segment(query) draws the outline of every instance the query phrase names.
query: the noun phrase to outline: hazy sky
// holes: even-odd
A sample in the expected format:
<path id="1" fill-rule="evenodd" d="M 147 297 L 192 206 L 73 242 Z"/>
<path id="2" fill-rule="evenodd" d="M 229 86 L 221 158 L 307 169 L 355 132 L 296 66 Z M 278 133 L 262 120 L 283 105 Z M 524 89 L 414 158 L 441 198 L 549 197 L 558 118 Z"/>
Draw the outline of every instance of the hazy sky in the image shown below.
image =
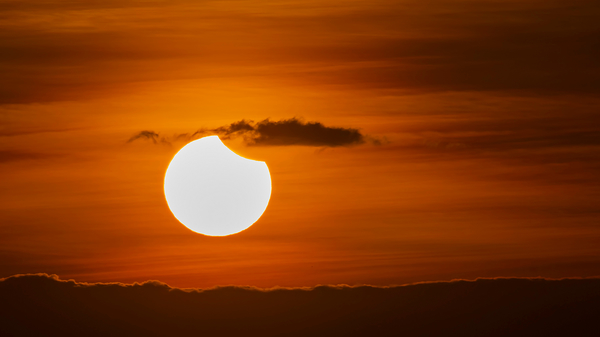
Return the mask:
<path id="1" fill-rule="evenodd" d="M 46 272 L 81 281 L 142 281 L 155 278 L 178 287 L 202 287 L 223 284 L 266 286 L 310 286 L 318 284 L 397 284 L 416 281 L 505 276 L 585 276 L 600 275 L 600 23 L 599 1 L 327 1 L 0 1 L 0 252 L 0 278 L 19 273 Z M 244 142 L 241 136 L 224 142 L 240 155 L 268 163 L 273 185 L 271 201 L 261 220 L 247 230 L 231 237 L 213 238 L 195 234 L 177 222 L 167 207 L 162 188 L 164 173 L 171 158 L 197 130 L 226 130 L 239 120 L 256 126 L 269 117 L 269 123 L 296 121 L 295 140 L 264 131 L 273 141 Z M 327 140 L 316 142 L 308 122 L 320 123 Z M 339 128 L 360 137 L 343 141 L 327 132 Z M 131 139 L 145 130 L 156 136 Z"/>

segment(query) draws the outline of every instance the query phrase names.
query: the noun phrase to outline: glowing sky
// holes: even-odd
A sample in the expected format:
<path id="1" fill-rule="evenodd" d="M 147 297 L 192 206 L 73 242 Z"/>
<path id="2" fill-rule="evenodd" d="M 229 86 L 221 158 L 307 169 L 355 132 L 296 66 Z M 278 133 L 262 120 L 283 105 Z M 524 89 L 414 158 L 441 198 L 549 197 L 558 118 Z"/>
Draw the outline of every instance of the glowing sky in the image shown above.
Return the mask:
<path id="1" fill-rule="evenodd" d="M 84 281 L 142 281 L 156 278 L 177 287 L 234 284 L 298 286 L 333 283 L 395 284 L 416 281 L 505 276 L 587 276 L 600 274 L 600 99 L 596 96 L 600 88 L 600 5 L 592 1 L 84 1 L 0 1 L 0 248 L 0 278 L 19 273 L 44 272 Z M 195 131 L 224 129 L 239 121 L 284 121 L 296 117 L 301 123 L 317 122 L 326 127 L 359 132 L 365 141 L 318 142 L 301 126 L 294 141 L 265 131 L 272 141 L 245 142 L 242 136 L 223 141 L 237 154 L 268 163 L 273 189 L 267 213 L 247 231 L 222 239 L 193 234 L 173 218 L 163 196 L 163 177 L 169 161 Z M 158 137 L 130 140 L 142 131 L 153 131 Z"/>

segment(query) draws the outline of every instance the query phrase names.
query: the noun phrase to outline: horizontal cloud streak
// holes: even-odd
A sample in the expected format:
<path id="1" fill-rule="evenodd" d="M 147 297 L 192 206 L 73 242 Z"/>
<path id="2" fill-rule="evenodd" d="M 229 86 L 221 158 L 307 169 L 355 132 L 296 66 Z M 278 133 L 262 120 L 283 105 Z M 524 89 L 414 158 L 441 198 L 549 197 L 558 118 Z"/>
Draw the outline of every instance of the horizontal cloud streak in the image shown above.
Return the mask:
<path id="1" fill-rule="evenodd" d="M 1 312 L 4 322 L 0 327 L 1 334 L 68 335 L 166 335 L 273 336 L 277 335 L 296 336 L 398 336 L 440 336 L 444 335 L 479 336 L 580 335 L 595 327 L 596 315 L 600 306 L 600 278 L 552 280 L 537 278 L 529 279 L 505 278 L 425 283 L 402 286 L 379 287 L 371 286 L 319 286 L 311 288 L 279 288 L 265 289 L 229 286 L 206 289 L 177 289 L 158 281 L 131 284 L 115 283 L 85 283 L 61 280 L 55 275 L 39 274 L 15 275 L 0 280 Z"/>
<path id="2" fill-rule="evenodd" d="M 364 135 L 357 129 L 353 128 L 334 127 L 326 126 L 319 122 L 305 122 L 297 117 L 278 121 L 267 119 L 257 122 L 250 120 L 243 120 L 212 129 L 201 129 L 191 134 L 182 134 L 169 138 L 160 136 L 157 132 L 144 130 L 131 137 L 128 142 L 134 141 L 138 139 L 147 139 L 156 144 L 160 142 L 168 143 L 178 140 L 189 140 L 209 135 L 217 134 L 225 139 L 242 137 L 247 145 L 260 146 L 289 146 L 293 145 L 327 147 L 349 146 L 362 144 L 368 141 L 374 144 L 381 144 L 380 140 Z"/>
<path id="3" fill-rule="evenodd" d="M 26 103 L 76 99 L 101 96 L 133 90 L 144 81 L 163 81 L 231 76 L 232 70 L 239 76 L 261 76 L 313 85 L 341 85 L 366 89 L 398 89 L 422 92 L 469 91 L 492 90 L 525 93 L 570 93 L 593 94 L 599 90 L 599 55 L 597 18 L 600 11 L 596 1 L 537 1 L 514 2 L 436 1 L 432 5 L 416 1 L 402 2 L 377 1 L 352 3 L 335 1 L 285 3 L 288 10 L 259 1 L 252 6 L 235 0 L 232 11 L 218 3 L 179 0 L 168 2 L 56 2 L 50 1 L 2 2 L 0 71 L 4 74 L 0 80 L 0 103 Z"/>
<path id="4" fill-rule="evenodd" d="M 277 146 L 295 145 L 316 146 L 330 146 L 330 147 L 360 144 L 365 143 L 365 138 L 358 129 L 337 127 L 328 127 L 318 122 L 305 122 L 296 118 L 292 118 L 278 121 L 272 121 L 268 119 L 255 123 L 251 121 L 242 120 L 210 131 L 229 137 L 243 135 L 248 143 L 254 145 Z"/>
<path id="5" fill-rule="evenodd" d="M 32 160 L 45 159 L 52 156 L 47 154 L 32 152 L 20 151 L 4 150 L 0 150 L 0 164 L 8 162 L 26 160 Z"/>

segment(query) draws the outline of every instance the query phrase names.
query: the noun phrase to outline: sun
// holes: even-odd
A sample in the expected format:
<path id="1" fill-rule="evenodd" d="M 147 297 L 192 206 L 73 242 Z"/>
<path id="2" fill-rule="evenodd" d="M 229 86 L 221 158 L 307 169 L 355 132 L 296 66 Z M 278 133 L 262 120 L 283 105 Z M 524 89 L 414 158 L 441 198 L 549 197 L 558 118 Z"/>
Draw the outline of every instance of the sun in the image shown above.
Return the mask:
<path id="1" fill-rule="evenodd" d="M 188 143 L 172 158 L 165 175 L 164 190 L 167 203 L 174 216 L 184 225 L 192 231 L 209 236 L 226 236 L 243 231 L 256 222 L 266 210 L 271 194 L 271 180 L 269 170 L 265 162 L 255 161 L 241 157 L 225 146 L 218 136 L 209 136 Z"/>

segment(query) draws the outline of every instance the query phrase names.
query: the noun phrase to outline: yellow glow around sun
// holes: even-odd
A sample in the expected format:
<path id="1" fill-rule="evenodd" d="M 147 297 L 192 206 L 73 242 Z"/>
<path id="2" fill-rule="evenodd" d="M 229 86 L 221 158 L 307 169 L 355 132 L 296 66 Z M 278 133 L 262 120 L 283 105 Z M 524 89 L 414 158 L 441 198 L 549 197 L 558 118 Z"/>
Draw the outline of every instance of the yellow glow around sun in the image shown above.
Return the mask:
<path id="1" fill-rule="evenodd" d="M 192 231 L 211 236 L 226 236 L 245 230 L 258 220 L 267 207 L 271 193 L 271 183 L 270 174 L 266 163 L 243 158 L 226 147 L 217 136 L 208 136 L 189 143 L 176 154 L 169 165 L 165 176 L 164 189 L 168 205 L 175 217 Z"/>

